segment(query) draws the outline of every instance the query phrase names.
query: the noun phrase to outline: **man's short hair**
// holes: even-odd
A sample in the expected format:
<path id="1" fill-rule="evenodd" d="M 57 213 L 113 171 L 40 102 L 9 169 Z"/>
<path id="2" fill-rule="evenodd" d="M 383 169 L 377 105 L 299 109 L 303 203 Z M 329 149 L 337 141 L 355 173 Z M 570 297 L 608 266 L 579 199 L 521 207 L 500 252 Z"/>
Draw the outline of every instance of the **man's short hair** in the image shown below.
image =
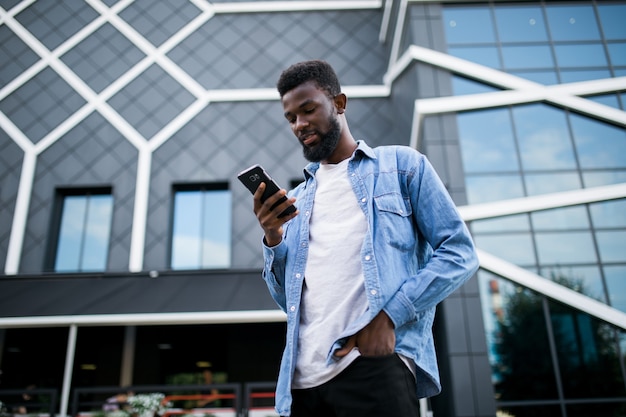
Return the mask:
<path id="1" fill-rule="evenodd" d="M 332 98 L 341 93 L 341 87 L 337 76 L 331 65 L 324 61 L 320 60 L 311 60 L 297 63 L 292 65 L 282 72 L 277 83 L 277 88 L 281 98 L 288 92 L 306 82 L 312 81 L 316 83 L 318 88 L 325 90 Z"/>

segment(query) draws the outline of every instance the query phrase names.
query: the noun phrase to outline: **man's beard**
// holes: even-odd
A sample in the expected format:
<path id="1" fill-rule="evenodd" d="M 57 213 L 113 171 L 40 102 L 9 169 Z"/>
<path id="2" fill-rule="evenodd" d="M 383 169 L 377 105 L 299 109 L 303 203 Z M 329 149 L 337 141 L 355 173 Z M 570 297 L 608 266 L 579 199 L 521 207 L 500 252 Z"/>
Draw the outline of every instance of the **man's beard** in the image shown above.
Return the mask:
<path id="1" fill-rule="evenodd" d="M 318 133 L 320 137 L 319 144 L 312 147 L 303 145 L 303 154 L 306 159 L 311 162 L 319 162 L 328 159 L 334 151 L 339 141 L 341 133 L 341 129 L 338 120 L 332 116 L 329 118 L 330 124 L 329 130 L 325 133 Z"/>

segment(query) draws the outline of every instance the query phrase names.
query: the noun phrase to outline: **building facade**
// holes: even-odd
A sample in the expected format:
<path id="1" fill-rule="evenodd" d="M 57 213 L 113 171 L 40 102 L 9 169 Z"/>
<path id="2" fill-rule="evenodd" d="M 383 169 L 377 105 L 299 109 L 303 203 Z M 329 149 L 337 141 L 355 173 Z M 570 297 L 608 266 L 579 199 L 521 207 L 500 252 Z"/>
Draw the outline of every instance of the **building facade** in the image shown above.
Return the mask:
<path id="1" fill-rule="evenodd" d="M 422 405 L 423 415 L 446 416 L 626 416 L 626 15 L 625 1 L 444 2 L 375 0 L 311 1 L 0 0 L 0 351 L 0 401 L 20 403 L 9 396 L 29 386 L 58 398 L 53 411 L 66 416 L 81 389 L 166 386 L 202 383 L 244 384 L 274 381 L 284 340 L 284 315 L 274 306 L 261 279 L 261 231 L 252 212 L 250 193 L 235 179 L 239 171 L 259 162 L 285 188 L 300 182 L 305 159 L 284 118 L 274 85 L 281 71 L 294 62 L 319 57 L 333 64 L 349 99 L 347 115 L 354 136 L 372 145 L 401 144 L 416 148 L 429 157 L 473 233 L 482 267 L 470 281 L 439 306 L 434 328 L 444 391 Z"/>

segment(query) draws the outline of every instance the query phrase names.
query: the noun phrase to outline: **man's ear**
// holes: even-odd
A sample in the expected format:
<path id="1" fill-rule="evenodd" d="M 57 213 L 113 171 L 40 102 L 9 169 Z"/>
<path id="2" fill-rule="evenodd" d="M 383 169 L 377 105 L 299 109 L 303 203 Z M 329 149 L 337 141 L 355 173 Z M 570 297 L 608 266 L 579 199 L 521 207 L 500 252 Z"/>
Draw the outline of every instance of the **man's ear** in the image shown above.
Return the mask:
<path id="1" fill-rule="evenodd" d="M 337 110 L 338 114 L 342 114 L 345 112 L 347 103 L 347 96 L 343 93 L 338 93 L 334 98 L 334 104 Z"/>

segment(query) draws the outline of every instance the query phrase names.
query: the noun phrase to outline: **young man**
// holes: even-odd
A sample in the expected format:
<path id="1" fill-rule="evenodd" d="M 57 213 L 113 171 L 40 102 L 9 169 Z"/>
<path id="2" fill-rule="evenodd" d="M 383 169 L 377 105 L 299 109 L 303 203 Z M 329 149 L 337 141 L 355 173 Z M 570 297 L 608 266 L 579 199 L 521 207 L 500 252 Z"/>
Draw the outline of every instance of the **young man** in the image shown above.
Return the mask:
<path id="1" fill-rule="evenodd" d="M 266 184 L 261 184 L 254 195 L 254 211 L 264 232 L 264 277 L 272 296 L 287 316 L 287 335 L 277 387 L 276 408 L 280 416 L 303 417 L 381 417 L 418 417 L 418 398 L 437 394 L 441 390 L 431 328 L 436 305 L 472 276 L 478 265 L 471 237 L 442 183 L 425 157 L 410 147 L 388 146 L 372 149 L 351 135 L 345 115 L 347 99 L 332 68 L 325 61 L 307 61 L 293 65 L 282 73 L 277 85 L 286 118 L 310 162 L 304 170 L 305 181 L 289 193 L 288 199 L 271 210 L 271 206 L 287 193 L 281 190 L 261 204 L 261 196 Z M 296 205 L 297 211 L 281 219 L 276 216 L 290 205 Z"/>

